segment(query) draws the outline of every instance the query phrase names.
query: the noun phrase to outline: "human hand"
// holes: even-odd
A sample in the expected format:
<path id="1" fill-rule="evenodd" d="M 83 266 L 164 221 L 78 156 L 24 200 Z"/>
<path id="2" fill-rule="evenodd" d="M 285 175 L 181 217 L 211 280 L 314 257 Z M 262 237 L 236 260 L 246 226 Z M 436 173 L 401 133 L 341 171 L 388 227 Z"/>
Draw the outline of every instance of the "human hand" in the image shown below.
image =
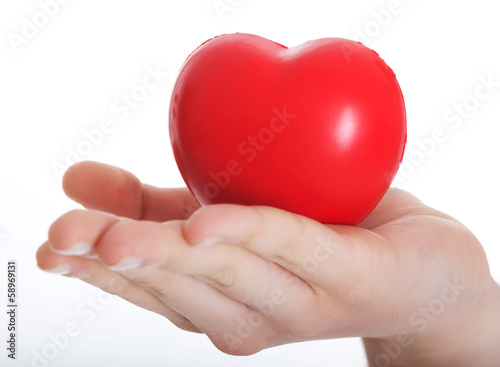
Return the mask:
<path id="1" fill-rule="evenodd" d="M 200 208 L 186 189 L 160 189 L 142 184 L 127 171 L 92 162 L 83 162 L 70 168 L 64 177 L 64 189 L 69 196 L 90 210 L 73 210 L 54 222 L 49 231 L 49 238 L 37 252 L 38 267 L 75 277 L 166 317 L 181 329 L 206 333 L 217 348 L 229 354 L 247 355 L 268 347 L 299 341 L 358 336 L 363 337 L 370 364 L 374 366 L 459 366 L 463 365 L 488 366 L 499 364 L 500 324 L 500 292 L 490 275 L 484 251 L 474 235 L 456 220 L 423 204 L 413 196 L 401 190 L 390 189 L 370 216 L 357 227 L 342 225 L 324 225 L 304 217 L 271 207 L 252 207 L 224 204 Z"/>

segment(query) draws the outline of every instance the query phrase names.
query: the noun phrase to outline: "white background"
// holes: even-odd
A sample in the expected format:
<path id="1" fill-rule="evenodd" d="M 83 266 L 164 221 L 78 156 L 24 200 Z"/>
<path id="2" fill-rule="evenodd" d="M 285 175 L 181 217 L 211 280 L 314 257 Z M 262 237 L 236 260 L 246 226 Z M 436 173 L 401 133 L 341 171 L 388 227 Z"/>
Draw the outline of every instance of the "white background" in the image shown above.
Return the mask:
<path id="1" fill-rule="evenodd" d="M 49 334 L 61 332 L 68 322 L 76 322 L 81 332 L 46 365 L 51 366 L 318 366 L 365 366 L 360 339 L 311 342 L 274 348 L 249 357 L 230 357 L 216 350 L 205 337 L 178 330 L 162 317 L 138 308 L 115 297 L 89 322 L 76 311 L 101 294 L 98 290 L 80 281 L 44 273 L 36 268 L 35 251 L 46 238 L 48 226 L 60 215 L 78 206 L 65 197 L 53 166 L 55 161 L 65 165 L 68 147 L 74 149 L 86 138 L 81 131 L 95 129 L 103 118 L 110 118 L 116 127 L 83 158 L 113 164 L 132 171 L 143 181 L 163 187 L 183 185 L 170 150 L 167 120 L 170 94 L 178 71 L 187 55 L 202 42 L 218 34 L 234 32 L 254 33 L 289 46 L 322 37 L 360 38 L 358 31 L 363 30 L 368 38 L 362 41 L 378 52 L 397 74 L 406 100 L 408 119 L 408 142 L 405 160 L 405 177 L 399 175 L 394 185 L 410 190 L 428 204 L 457 217 L 473 231 L 485 247 L 495 279 L 500 280 L 500 236 L 498 231 L 500 134 L 500 85 L 476 106 L 474 94 L 481 76 L 500 82 L 500 22 L 497 2 L 492 0 L 460 1 L 403 0 L 391 18 L 376 16 L 390 8 L 391 1 L 310 0 L 306 1 L 229 1 L 232 10 L 219 17 L 212 0 L 186 1 L 72 0 L 44 18 L 40 1 L 20 0 L 0 3 L 0 272 L 6 274 L 6 259 L 18 260 L 20 322 L 19 359 L 14 362 L 7 360 L 2 341 L 0 364 L 10 366 L 36 366 L 32 358 L 50 343 Z M 140 84 L 148 66 L 170 71 L 170 75 L 125 118 L 112 109 L 113 101 Z M 444 113 L 466 100 L 471 114 L 458 126 L 445 120 Z M 5 303 L 6 276 L 0 283 L 0 336 L 6 334 Z M 416 142 L 431 138 L 436 127 L 444 130 L 447 141 L 422 148 Z M 38 23 L 37 33 L 16 46 L 14 40 L 23 37 L 24 18 Z"/>

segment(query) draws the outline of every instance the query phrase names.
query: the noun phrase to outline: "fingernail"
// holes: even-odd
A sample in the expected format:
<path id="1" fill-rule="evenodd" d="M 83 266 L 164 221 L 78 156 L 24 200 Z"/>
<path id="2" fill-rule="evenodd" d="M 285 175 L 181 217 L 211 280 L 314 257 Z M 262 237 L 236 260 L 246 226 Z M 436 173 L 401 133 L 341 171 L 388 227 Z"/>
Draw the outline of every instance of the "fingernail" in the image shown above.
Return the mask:
<path id="1" fill-rule="evenodd" d="M 62 264 L 56 267 L 56 268 L 45 270 L 47 272 L 55 274 L 64 275 L 69 274 L 71 271 L 71 266 L 68 264 Z"/>
<path id="2" fill-rule="evenodd" d="M 194 247 L 204 247 L 212 245 L 217 244 L 223 243 L 223 238 L 218 236 L 211 236 L 213 237 L 208 237 L 203 241 L 199 244 Z"/>
<path id="3" fill-rule="evenodd" d="M 140 266 L 143 261 L 143 259 L 138 257 L 134 257 L 132 256 L 130 257 L 124 258 L 123 260 L 116 264 L 112 266 L 109 266 L 108 268 L 115 271 L 123 271 L 136 268 Z"/>
<path id="4" fill-rule="evenodd" d="M 54 249 L 54 251 L 60 254 L 65 255 L 84 255 L 88 253 L 89 253 L 92 248 L 92 246 L 90 243 L 82 241 L 77 241 L 79 242 L 76 242 L 70 247 L 66 249 Z"/>

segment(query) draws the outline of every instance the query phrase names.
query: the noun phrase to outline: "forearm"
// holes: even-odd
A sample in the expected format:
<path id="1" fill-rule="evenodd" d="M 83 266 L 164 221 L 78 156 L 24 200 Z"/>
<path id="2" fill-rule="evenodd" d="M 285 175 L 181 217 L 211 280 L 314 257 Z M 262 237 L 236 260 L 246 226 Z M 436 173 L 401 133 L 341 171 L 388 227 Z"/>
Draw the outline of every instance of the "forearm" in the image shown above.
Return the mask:
<path id="1" fill-rule="evenodd" d="M 416 333 L 404 334 L 387 338 L 363 338 L 369 367 L 401 367 L 405 366 L 418 367 L 457 367 L 464 366 L 485 367 L 500 366 L 500 286 L 493 284 L 487 297 L 468 312 L 456 316 L 452 323 L 438 331 L 430 333 Z"/>

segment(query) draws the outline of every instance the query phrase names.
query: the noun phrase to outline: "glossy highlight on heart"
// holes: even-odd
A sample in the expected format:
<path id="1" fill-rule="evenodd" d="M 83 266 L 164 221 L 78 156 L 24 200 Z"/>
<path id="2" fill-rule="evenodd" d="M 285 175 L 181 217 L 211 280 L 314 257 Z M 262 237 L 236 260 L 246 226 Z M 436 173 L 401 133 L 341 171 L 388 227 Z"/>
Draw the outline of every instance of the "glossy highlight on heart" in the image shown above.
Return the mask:
<path id="1" fill-rule="evenodd" d="M 272 206 L 303 215 L 324 223 L 358 224 L 372 211 L 389 187 L 402 161 L 406 140 L 406 115 L 403 95 L 394 73 L 376 52 L 357 42 L 340 38 L 327 38 L 310 41 L 295 47 L 289 48 L 256 35 L 236 33 L 216 37 L 205 42 L 188 57 L 180 71 L 172 95 L 169 118 L 171 143 L 178 167 L 189 189 L 201 204 L 229 203 Z"/>

